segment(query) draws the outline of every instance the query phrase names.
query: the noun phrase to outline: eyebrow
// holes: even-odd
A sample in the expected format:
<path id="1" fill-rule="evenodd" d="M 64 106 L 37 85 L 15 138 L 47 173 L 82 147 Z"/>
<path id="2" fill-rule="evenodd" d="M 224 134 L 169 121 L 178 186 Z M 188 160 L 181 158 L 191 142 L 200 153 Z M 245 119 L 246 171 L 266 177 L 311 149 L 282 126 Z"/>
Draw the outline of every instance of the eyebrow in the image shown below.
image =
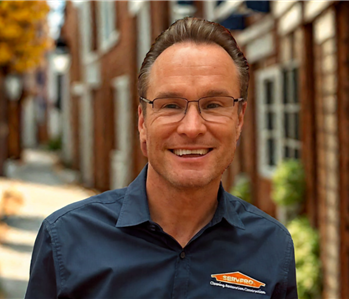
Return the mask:
<path id="1" fill-rule="evenodd" d="M 231 95 L 227 90 L 223 89 L 213 89 L 211 90 L 205 91 L 200 97 L 200 98 L 210 96 L 231 96 Z M 182 93 L 178 92 L 169 91 L 165 91 L 157 94 L 156 98 L 174 98 L 176 97 L 181 98 L 185 98 Z"/>

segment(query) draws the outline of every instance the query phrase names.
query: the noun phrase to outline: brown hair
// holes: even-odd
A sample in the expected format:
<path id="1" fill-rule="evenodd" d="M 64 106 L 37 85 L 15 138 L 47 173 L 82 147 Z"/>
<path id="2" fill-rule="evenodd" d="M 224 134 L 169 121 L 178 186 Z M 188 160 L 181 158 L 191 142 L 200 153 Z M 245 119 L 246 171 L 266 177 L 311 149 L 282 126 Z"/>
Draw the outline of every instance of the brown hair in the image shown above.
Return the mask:
<path id="1" fill-rule="evenodd" d="M 247 99 L 249 76 L 249 66 L 247 61 L 229 30 L 217 23 L 198 18 L 186 17 L 175 22 L 166 30 L 158 36 L 146 56 L 142 64 L 138 78 L 138 90 L 139 96 L 146 97 L 146 93 L 148 88 L 150 70 L 155 61 L 162 52 L 174 44 L 187 41 L 191 41 L 196 43 L 217 44 L 226 50 L 233 60 L 238 70 L 240 78 L 240 96 L 246 100 Z M 147 104 L 141 101 L 143 106 L 143 112 L 145 112 L 144 105 Z"/>

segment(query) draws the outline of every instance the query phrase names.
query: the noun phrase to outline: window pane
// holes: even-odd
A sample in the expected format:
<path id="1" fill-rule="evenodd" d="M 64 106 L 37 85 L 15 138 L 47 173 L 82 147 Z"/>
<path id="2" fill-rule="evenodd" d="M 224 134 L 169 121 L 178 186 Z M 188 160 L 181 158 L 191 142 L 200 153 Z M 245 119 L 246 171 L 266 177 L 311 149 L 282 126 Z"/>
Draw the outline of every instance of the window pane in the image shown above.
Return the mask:
<path id="1" fill-rule="evenodd" d="M 296 140 L 300 140 L 299 127 L 299 114 L 297 111 L 294 115 L 295 131 L 295 138 Z"/>
<path id="2" fill-rule="evenodd" d="M 290 153 L 290 148 L 287 146 L 285 146 L 284 149 L 284 158 L 291 158 Z"/>
<path id="3" fill-rule="evenodd" d="M 267 156 L 268 165 L 270 166 L 274 166 L 276 165 L 275 152 L 275 143 L 274 139 L 270 138 L 267 141 L 267 152 L 268 158 Z"/>
<path id="4" fill-rule="evenodd" d="M 268 112 L 267 115 L 267 129 L 270 130 L 274 130 L 275 126 L 274 127 L 275 114 L 272 112 Z"/>
<path id="5" fill-rule="evenodd" d="M 287 71 L 283 71 L 283 76 L 282 74 L 283 78 L 283 102 L 284 104 L 288 103 L 288 91 L 289 89 L 287 77 L 288 77 L 287 75 Z"/>
<path id="6" fill-rule="evenodd" d="M 295 149 L 294 153 L 294 157 L 295 159 L 299 159 L 300 157 L 300 150 L 299 149 Z"/>
<path id="7" fill-rule="evenodd" d="M 290 124 L 289 115 L 288 113 L 284 113 L 284 130 L 285 138 L 290 138 Z"/>
<path id="8" fill-rule="evenodd" d="M 292 100 L 294 100 L 291 102 L 297 103 L 299 102 L 298 87 L 298 69 L 294 68 L 292 71 L 292 75 L 293 91 L 294 89 L 293 93 L 294 95 Z"/>
<path id="9" fill-rule="evenodd" d="M 264 82 L 265 86 L 266 96 L 265 98 L 266 104 L 270 104 L 274 103 L 274 99 L 273 88 L 274 82 L 270 80 L 265 80 Z"/>

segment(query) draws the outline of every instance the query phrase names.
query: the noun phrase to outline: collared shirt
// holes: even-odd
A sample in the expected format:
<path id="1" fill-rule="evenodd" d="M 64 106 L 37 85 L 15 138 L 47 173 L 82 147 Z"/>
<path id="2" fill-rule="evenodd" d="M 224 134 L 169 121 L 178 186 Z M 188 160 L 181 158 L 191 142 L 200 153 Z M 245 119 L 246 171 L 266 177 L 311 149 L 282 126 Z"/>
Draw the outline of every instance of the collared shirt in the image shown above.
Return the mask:
<path id="1" fill-rule="evenodd" d="M 218 193 L 218 204 L 215 214 L 210 223 L 200 230 L 183 249 L 173 237 L 164 232 L 160 226 L 151 220 L 146 194 L 145 184 L 147 168 L 145 168 L 131 185 L 124 189 L 109 191 L 70 205 L 54 213 L 44 220 L 37 237 L 32 258 L 28 288 L 25 299 L 73 298 L 93 299 L 116 298 L 143 298 L 147 299 L 168 298 L 223 298 L 256 299 L 260 298 L 295 299 L 297 295 L 293 243 L 289 233 L 280 223 L 255 207 L 225 192 L 221 186 Z"/>

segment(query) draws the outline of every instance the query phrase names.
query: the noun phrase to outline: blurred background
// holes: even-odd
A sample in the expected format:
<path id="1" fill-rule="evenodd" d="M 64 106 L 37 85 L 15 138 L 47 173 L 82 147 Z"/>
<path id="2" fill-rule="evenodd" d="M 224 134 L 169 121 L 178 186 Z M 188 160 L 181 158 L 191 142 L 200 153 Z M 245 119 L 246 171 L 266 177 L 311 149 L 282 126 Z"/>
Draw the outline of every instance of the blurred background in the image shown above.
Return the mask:
<path id="1" fill-rule="evenodd" d="M 28 278 L 31 253 L 36 234 L 42 220 L 53 211 L 67 204 L 106 190 L 127 186 L 147 163 L 139 148 L 137 125 L 137 74 L 145 55 L 156 37 L 177 19 L 187 16 L 195 16 L 218 22 L 231 30 L 250 63 L 250 83 L 247 109 L 244 128 L 233 164 L 224 172 L 223 183 L 227 191 L 250 202 L 285 224 L 291 233 L 295 244 L 299 298 L 323 298 L 330 299 L 349 298 L 349 17 L 349 1 L 61 1 L 0 1 L 0 298 L 23 298 Z"/>

